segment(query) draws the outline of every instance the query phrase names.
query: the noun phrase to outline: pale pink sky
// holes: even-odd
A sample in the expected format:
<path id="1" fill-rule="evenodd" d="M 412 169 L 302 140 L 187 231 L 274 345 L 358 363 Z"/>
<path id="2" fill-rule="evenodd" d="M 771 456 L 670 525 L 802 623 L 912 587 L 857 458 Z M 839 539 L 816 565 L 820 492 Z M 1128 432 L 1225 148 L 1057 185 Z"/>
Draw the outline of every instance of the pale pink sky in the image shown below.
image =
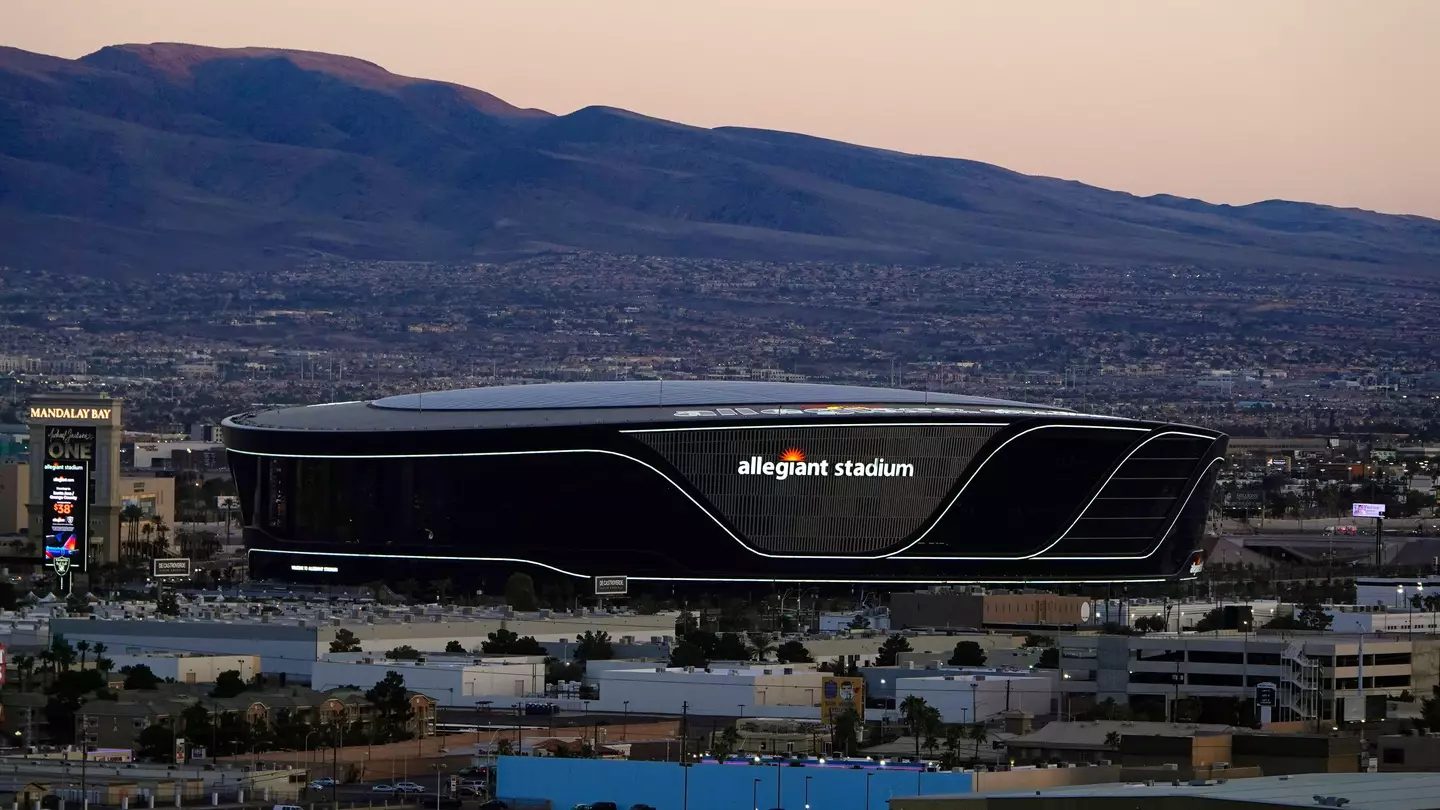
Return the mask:
<path id="1" fill-rule="evenodd" d="M 1163 192 L 1236 204 L 1277 197 L 1440 217 L 1440 0 L 697 0 L 3 0 L 0 4 L 0 44 L 73 58 L 118 42 L 180 41 L 219 46 L 272 46 L 325 51 L 363 57 L 398 73 L 452 81 L 487 90 L 515 104 L 563 113 L 599 103 L 702 126 L 739 125 L 782 129 L 918 153 L 962 157 L 1144 194 Z"/>

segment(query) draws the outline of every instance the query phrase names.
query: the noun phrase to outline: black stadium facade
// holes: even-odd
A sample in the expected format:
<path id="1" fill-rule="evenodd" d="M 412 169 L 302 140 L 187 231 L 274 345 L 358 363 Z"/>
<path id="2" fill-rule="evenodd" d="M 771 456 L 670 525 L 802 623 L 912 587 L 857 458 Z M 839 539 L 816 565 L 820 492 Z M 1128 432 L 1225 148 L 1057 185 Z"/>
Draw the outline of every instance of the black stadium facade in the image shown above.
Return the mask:
<path id="1" fill-rule="evenodd" d="M 979 582 L 1090 583 L 1193 578 L 1204 560 L 1208 504 L 1227 438 L 1212 430 L 1081 414 L 1051 407 L 920 391 L 803 384 L 675 381 L 551 384 L 456 390 L 359 402 L 258 410 L 226 419 L 224 436 L 239 493 L 253 577 L 299 581 L 476 580 L 516 570 L 563 578 L 628 577 L 631 582 L 753 582 L 918 584 Z"/>

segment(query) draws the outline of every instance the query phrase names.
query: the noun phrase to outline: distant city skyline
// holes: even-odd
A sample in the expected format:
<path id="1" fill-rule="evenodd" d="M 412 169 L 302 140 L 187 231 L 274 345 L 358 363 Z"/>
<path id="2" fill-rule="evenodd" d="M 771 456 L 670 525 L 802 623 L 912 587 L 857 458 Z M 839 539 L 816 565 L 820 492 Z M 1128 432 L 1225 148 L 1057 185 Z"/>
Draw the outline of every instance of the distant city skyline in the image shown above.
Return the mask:
<path id="1" fill-rule="evenodd" d="M 9 0 L 0 6 L 0 44 L 71 58 L 117 43 L 173 41 L 224 47 L 255 45 L 323 51 L 368 59 L 396 73 L 475 86 L 517 105 L 562 113 L 602 104 L 699 126 L 746 126 L 793 131 L 882 148 L 983 161 L 1026 173 L 1056 176 L 1143 195 L 1164 193 L 1234 204 L 1281 198 L 1440 218 L 1440 106 L 1432 102 L 1440 69 L 1440 3 L 1423 0 L 1268 0 L 1264 2 L 1157 0 L 997 3 L 927 0 L 885 3 L 850 0 L 729 0 L 706 3 L 665 0 L 497 0 L 489 2 L 318 0 L 198 4 L 184 0 Z"/>

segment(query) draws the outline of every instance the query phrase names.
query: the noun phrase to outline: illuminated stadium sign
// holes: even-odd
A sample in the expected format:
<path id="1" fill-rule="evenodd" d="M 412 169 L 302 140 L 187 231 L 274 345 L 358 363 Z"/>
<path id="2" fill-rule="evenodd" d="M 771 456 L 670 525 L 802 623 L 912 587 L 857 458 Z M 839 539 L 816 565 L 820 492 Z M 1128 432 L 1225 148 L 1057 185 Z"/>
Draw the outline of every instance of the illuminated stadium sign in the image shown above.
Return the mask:
<path id="1" fill-rule="evenodd" d="M 888 462 L 883 458 L 876 458 L 868 462 L 847 460 L 832 464 L 831 460 L 808 460 L 804 452 L 796 447 L 783 452 L 778 461 L 767 460 L 762 456 L 756 455 L 740 462 L 737 471 L 738 475 L 759 475 L 771 477 L 782 481 L 792 477 L 912 477 L 916 474 L 914 464 Z"/>

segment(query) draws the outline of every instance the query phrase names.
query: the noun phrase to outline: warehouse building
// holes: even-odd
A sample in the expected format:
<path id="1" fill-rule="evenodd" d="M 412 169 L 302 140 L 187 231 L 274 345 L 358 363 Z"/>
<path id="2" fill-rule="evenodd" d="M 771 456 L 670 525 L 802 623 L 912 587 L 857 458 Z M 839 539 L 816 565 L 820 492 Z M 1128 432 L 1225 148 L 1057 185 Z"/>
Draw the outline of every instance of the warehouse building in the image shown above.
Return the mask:
<path id="1" fill-rule="evenodd" d="M 392 671 L 403 676 L 406 689 L 428 696 L 440 706 L 474 708 L 482 699 L 497 705 L 520 703 L 526 698 L 543 698 L 545 694 L 545 657 L 541 656 L 432 657 L 422 660 L 395 660 L 358 653 L 326 654 L 312 665 L 311 688 L 323 691 L 351 685 L 366 688 L 382 680 Z"/>

